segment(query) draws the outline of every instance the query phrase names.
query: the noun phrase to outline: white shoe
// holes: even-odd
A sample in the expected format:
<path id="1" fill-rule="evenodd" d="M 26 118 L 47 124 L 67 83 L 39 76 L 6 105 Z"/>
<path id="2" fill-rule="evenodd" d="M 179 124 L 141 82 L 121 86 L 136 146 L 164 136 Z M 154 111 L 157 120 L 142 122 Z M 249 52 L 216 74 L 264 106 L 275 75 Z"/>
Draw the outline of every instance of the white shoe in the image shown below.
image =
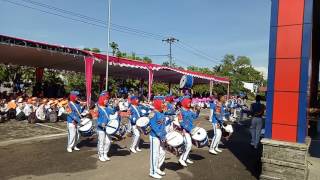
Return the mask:
<path id="1" fill-rule="evenodd" d="M 72 152 L 72 148 L 67 148 L 67 152 L 71 153 Z"/>
<path id="2" fill-rule="evenodd" d="M 99 160 L 102 162 L 105 162 L 106 160 L 103 156 L 99 156 Z"/>
<path id="3" fill-rule="evenodd" d="M 181 160 L 179 160 L 179 162 L 182 166 L 187 167 L 187 165 L 185 161 Z"/>
<path id="4" fill-rule="evenodd" d="M 80 151 L 81 150 L 77 147 L 74 147 L 75 152 L 76 151 Z"/>
<path id="5" fill-rule="evenodd" d="M 137 153 L 137 151 L 135 149 L 131 148 L 130 147 L 130 151 L 133 153 Z"/>
<path id="6" fill-rule="evenodd" d="M 139 148 L 136 148 L 137 153 L 138 152 L 139 152 L 143 151 Z"/>
<path id="7" fill-rule="evenodd" d="M 190 164 L 191 164 L 195 163 L 189 159 L 187 159 L 186 162 Z"/>
<path id="8" fill-rule="evenodd" d="M 106 161 L 110 161 L 110 158 L 106 155 L 108 154 L 104 154 L 103 157 Z"/>
<path id="9" fill-rule="evenodd" d="M 157 175 L 158 174 L 162 176 L 166 175 L 166 173 L 165 172 L 160 170 L 161 169 L 157 169 L 156 173 L 157 171 Z"/>
<path id="10" fill-rule="evenodd" d="M 151 176 L 153 178 L 157 179 L 161 179 L 163 177 L 156 173 L 154 174 L 149 174 L 149 176 Z"/>
<path id="11" fill-rule="evenodd" d="M 209 153 L 216 155 L 218 154 L 214 149 L 210 149 L 212 150 L 209 150 Z"/>
<path id="12" fill-rule="evenodd" d="M 221 153 L 223 151 L 217 148 L 215 148 L 215 151 Z"/>

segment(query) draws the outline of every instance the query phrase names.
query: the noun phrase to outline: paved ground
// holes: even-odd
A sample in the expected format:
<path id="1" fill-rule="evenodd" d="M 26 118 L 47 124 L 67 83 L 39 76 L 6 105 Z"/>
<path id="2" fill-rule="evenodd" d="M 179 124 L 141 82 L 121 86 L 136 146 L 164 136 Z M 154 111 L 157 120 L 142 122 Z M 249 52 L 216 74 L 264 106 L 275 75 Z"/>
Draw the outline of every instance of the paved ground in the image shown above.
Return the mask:
<path id="1" fill-rule="evenodd" d="M 131 137 L 119 142 L 114 142 L 110 150 L 111 161 L 103 163 L 97 160 L 96 151 L 96 140 L 82 139 L 81 146 L 81 151 L 72 153 L 67 153 L 65 149 L 66 143 L 66 137 L 56 137 L 53 139 L 37 139 L 23 142 L 7 144 L 0 143 L 0 152 L 1 156 L 0 161 L 0 179 L 100 179 L 151 179 L 148 177 L 149 167 L 149 149 L 148 138 L 144 136 L 143 151 L 137 154 L 131 154 L 126 147 L 131 141 Z M 164 167 L 167 174 L 164 179 L 218 179 L 243 180 L 257 179 L 260 172 L 259 151 L 252 149 L 249 144 L 249 140 L 248 121 L 245 126 L 235 126 L 236 131 L 232 138 L 222 146 L 223 152 L 216 156 L 208 154 L 208 147 L 199 149 L 194 146 L 190 156 L 196 163 L 186 168 L 181 167 L 177 162 L 177 157 L 167 151 Z M 21 136 L 19 132 L 15 132 L 18 138 L 32 137 L 32 135 L 38 135 L 35 129 L 40 128 L 46 135 L 64 132 L 54 129 L 46 128 L 38 125 L 22 124 L 20 131 L 26 133 Z M 204 119 L 208 112 L 204 112 L 203 116 L 199 119 L 200 126 L 207 129 L 210 137 L 212 135 L 210 123 Z M 0 136 L 0 142 L 4 140 L 10 130 L 6 128 L 10 124 L 0 124 L 1 135 Z M 64 128 L 64 123 L 60 124 L 44 124 Z M 11 131 L 9 137 L 15 138 Z M 28 134 L 28 128 L 33 132 Z"/>

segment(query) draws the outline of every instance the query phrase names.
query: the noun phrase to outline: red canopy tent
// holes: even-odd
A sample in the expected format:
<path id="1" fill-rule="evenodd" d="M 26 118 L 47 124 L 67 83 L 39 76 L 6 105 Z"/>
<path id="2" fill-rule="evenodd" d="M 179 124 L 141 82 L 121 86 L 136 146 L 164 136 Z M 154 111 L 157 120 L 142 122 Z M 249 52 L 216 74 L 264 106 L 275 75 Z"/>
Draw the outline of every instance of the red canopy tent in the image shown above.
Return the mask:
<path id="1" fill-rule="evenodd" d="M 90 100 L 91 94 L 91 90 L 92 74 L 101 75 L 105 75 L 106 59 L 106 55 L 91 52 L 78 49 L 44 43 L 8 36 L 0 35 L 0 63 L 22 65 L 39 68 L 47 68 L 80 72 L 85 72 L 86 78 L 87 99 Z M 152 82 L 157 81 L 171 83 L 179 83 L 182 76 L 186 74 L 194 76 L 194 84 L 199 84 L 210 83 L 211 90 L 212 88 L 213 82 L 220 83 L 228 85 L 228 94 L 229 92 L 229 79 L 221 77 L 180 69 L 149 63 L 145 63 L 140 61 L 117 57 L 109 56 L 109 75 L 119 78 L 133 78 L 145 80 L 148 79 L 148 94 L 150 99 L 152 88 Z"/>

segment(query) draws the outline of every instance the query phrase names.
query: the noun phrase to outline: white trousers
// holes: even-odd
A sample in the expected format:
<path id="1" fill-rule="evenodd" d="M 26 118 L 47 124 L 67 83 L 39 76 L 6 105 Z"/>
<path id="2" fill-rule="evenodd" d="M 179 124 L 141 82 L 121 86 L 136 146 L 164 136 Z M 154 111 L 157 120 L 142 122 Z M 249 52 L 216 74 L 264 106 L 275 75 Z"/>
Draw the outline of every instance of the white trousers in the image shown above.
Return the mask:
<path id="1" fill-rule="evenodd" d="M 213 127 L 214 135 L 212 139 L 211 146 L 210 144 L 210 149 L 214 149 L 213 150 L 217 148 L 218 148 L 219 143 L 221 139 L 222 133 L 222 132 L 220 128 L 218 128 L 218 124 L 217 123 L 213 123 Z"/>
<path id="2" fill-rule="evenodd" d="M 180 157 L 180 160 L 186 161 L 188 157 L 192 147 L 192 142 L 190 134 L 186 132 L 184 132 L 184 140 L 185 148 L 183 152 Z"/>
<path id="3" fill-rule="evenodd" d="M 155 137 L 149 136 L 150 142 L 150 174 L 156 174 L 157 170 L 160 169 L 160 168 L 164 162 L 165 158 L 165 151 L 164 144 L 160 142 L 159 138 Z"/>
<path id="4" fill-rule="evenodd" d="M 212 122 L 213 114 L 213 109 L 210 109 L 209 122 Z"/>
<path id="5" fill-rule="evenodd" d="M 99 156 L 106 155 L 109 151 L 111 144 L 110 138 L 108 134 L 105 131 L 97 130 L 98 139 L 97 150 L 98 150 L 98 154 Z"/>
<path id="6" fill-rule="evenodd" d="M 251 140 L 251 144 L 252 142 L 255 147 L 256 147 L 260 141 L 261 131 L 263 123 L 262 122 L 262 118 L 258 117 L 253 117 L 251 123 L 251 127 L 250 127 L 252 139 Z"/>
<path id="7" fill-rule="evenodd" d="M 77 144 L 80 138 L 80 135 L 78 131 L 78 127 L 72 123 L 68 123 L 67 121 L 68 133 L 68 141 L 67 148 L 74 148 Z"/>
<path id="8" fill-rule="evenodd" d="M 136 125 L 132 125 L 132 129 L 133 137 L 131 148 L 132 148 L 134 149 L 139 148 L 140 136 L 140 132 L 137 127 Z"/>

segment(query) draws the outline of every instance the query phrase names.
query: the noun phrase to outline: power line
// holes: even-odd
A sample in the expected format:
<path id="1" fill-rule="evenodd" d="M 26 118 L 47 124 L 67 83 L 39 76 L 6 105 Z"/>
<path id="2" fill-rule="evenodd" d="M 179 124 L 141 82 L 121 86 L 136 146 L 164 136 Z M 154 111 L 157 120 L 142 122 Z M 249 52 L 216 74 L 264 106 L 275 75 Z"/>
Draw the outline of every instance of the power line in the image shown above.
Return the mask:
<path id="1" fill-rule="evenodd" d="M 31 9 L 42 12 L 42 13 L 49 14 L 64 18 L 66 19 L 83 23 L 98 27 L 105 29 L 107 28 L 106 23 L 108 22 L 94 18 L 75 12 L 74 12 L 53 6 L 35 1 L 31 0 L 21 0 L 27 3 L 31 4 L 45 8 L 56 12 L 52 12 L 41 9 L 16 2 L 15 2 L 8 0 L 1 0 L 18 6 L 19 6 Z M 170 61 L 169 61 L 172 65 L 172 60 L 171 45 L 172 43 L 180 41 L 174 38 L 168 38 L 164 40 L 163 39 L 164 36 L 157 34 L 144 31 L 137 29 L 111 23 L 112 25 L 111 29 L 122 33 L 130 34 L 147 38 L 155 39 L 156 40 L 160 40 L 160 39 L 169 43 L 170 45 L 170 53 L 169 55 Z M 220 62 L 211 57 L 202 51 L 193 47 L 189 45 L 184 42 L 179 42 L 181 43 L 177 43 L 178 47 L 186 51 L 204 59 L 211 62 Z M 63 14 L 67 14 L 73 16 L 78 18 L 76 18 L 70 17 Z M 164 56 L 166 55 L 162 55 L 160 56 Z M 60 13 L 55 13 L 58 12 Z"/>
<path id="2" fill-rule="evenodd" d="M 91 25 L 105 29 L 108 27 L 105 24 L 103 25 L 98 24 L 94 23 L 79 19 L 77 19 L 63 15 L 56 13 L 47 11 L 33 7 L 23 4 L 15 2 L 14 2 L 7 0 L 1 0 L 18 6 L 19 6 L 35 10 L 39 11 L 46 14 L 49 14 L 61 17 L 69 20 L 76 21 L 87 24 Z M 153 36 L 148 36 L 148 35 L 137 32 L 122 29 L 114 28 L 116 27 L 111 27 L 111 29 L 116 31 L 124 33 L 129 34 L 135 35 L 147 38 L 151 38 L 156 40 L 160 40 L 160 38 L 157 38 Z"/>
<path id="3" fill-rule="evenodd" d="M 205 51 L 202 51 L 190 45 L 183 41 L 180 41 L 180 43 L 184 45 L 185 46 L 186 46 L 191 49 L 192 49 L 197 52 L 200 53 L 205 56 L 211 59 L 218 59 L 213 57 L 212 57 L 204 52 Z"/>
<path id="4" fill-rule="evenodd" d="M 107 22 L 102 20 L 91 17 L 75 12 L 53 6 L 35 1 L 29 0 L 22 0 L 22 1 L 33 4 L 34 5 L 46 8 L 52 10 L 58 11 L 62 13 L 68 14 L 74 16 L 88 20 L 93 21 L 97 23 L 104 24 L 108 23 Z M 157 34 L 144 31 L 138 29 L 116 24 L 115 23 L 111 23 L 111 25 L 117 28 L 138 33 L 144 34 L 150 36 L 152 36 L 158 38 L 163 38 L 164 36 Z"/>
<path id="5" fill-rule="evenodd" d="M 180 43 L 180 45 L 178 42 L 177 47 L 179 47 L 181 49 L 194 55 L 210 62 L 212 62 L 216 64 L 216 63 L 220 63 L 220 61 L 212 59 L 198 52 L 193 49 L 189 48 L 185 46 Z"/>

